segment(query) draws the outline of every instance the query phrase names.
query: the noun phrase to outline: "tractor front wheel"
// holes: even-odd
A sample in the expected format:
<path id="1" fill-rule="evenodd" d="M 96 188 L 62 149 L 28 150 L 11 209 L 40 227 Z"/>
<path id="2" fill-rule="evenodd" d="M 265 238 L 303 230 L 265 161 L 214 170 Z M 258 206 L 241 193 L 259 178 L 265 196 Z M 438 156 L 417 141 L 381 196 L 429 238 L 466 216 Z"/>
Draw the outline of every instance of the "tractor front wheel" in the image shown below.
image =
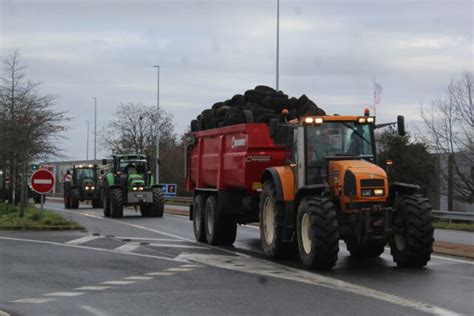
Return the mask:
<path id="1" fill-rule="evenodd" d="M 109 194 L 110 202 L 110 213 L 111 217 L 118 218 L 123 217 L 123 193 L 121 189 L 119 188 L 114 188 L 110 190 L 110 196 Z"/>
<path id="2" fill-rule="evenodd" d="M 434 240 L 433 216 L 432 215 L 431 206 L 426 198 L 418 194 L 411 195 L 404 195 L 399 198 L 398 202 L 397 211 L 395 215 L 393 231 L 393 235 L 390 241 L 390 245 L 392 256 L 398 267 L 424 267 L 430 259 Z"/>
<path id="3" fill-rule="evenodd" d="M 73 209 L 78 209 L 79 207 L 80 198 L 80 194 L 78 189 L 71 189 L 69 192 L 70 207 Z"/>
<path id="4" fill-rule="evenodd" d="M 312 198 L 305 198 L 300 204 L 298 208 L 297 219 L 297 235 L 299 252 L 301 261 L 307 268 L 314 269 L 327 270 L 333 268 L 338 258 L 339 244 L 339 231 L 336 211 L 333 204 L 329 199 L 322 197 L 314 197 Z"/>

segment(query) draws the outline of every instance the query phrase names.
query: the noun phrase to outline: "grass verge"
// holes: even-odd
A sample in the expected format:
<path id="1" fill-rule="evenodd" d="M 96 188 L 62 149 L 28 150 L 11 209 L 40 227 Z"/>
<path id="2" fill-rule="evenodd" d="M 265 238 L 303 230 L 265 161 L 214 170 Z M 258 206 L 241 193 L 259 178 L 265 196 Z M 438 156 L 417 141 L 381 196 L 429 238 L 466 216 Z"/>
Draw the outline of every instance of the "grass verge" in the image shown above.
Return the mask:
<path id="1" fill-rule="evenodd" d="M 436 228 L 443 229 L 458 230 L 463 231 L 474 232 L 474 223 L 461 223 L 451 222 L 448 220 L 444 220 L 440 219 L 434 221 L 434 227 Z"/>
<path id="2" fill-rule="evenodd" d="M 38 209 L 33 206 L 29 206 L 25 209 L 24 218 L 19 218 L 19 208 L 16 206 L 4 203 L 0 203 L 0 229 L 5 230 L 81 230 L 85 229 L 82 226 L 75 222 L 66 219 L 62 216 L 49 210 L 42 210 Z"/>

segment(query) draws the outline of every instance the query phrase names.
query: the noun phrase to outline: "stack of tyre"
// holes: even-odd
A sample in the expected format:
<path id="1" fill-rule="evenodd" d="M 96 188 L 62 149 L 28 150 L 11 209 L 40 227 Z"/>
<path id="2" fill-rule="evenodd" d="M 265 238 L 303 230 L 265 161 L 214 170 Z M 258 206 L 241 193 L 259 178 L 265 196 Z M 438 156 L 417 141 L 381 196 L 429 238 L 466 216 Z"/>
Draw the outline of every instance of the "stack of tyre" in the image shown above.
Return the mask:
<path id="1" fill-rule="evenodd" d="M 298 98 L 290 97 L 282 91 L 277 91 L 272 88 L 267 86 L 259 85 L 254 88 L 245 92 L 244 95 L 236 94 L 230 99 L 223 102 L 217 102 L 210 108 L 203 111 L 196 119 L 191 121 L 191 131 L 198 131 L 245 123 L 268 123 L 271 119 L 278 118 L 282 115 L 282 110 L 288 110 L 287 120 L 298 119 L 303 116 L 312 115 L 325 115 L 325 111 L 320 108 L 304 94 Z"/>

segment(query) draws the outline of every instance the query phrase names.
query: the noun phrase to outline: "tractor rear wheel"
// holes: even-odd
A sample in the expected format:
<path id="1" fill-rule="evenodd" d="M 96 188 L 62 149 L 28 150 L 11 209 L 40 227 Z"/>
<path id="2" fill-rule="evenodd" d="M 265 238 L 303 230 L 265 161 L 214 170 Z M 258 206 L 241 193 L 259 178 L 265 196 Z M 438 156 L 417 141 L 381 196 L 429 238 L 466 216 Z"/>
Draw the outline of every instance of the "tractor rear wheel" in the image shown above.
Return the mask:
<path id="1" fill-rule="evenodd" d="M 301 261 L 307 268 L 314 269 L 329 269 L 333 268 L 338 258 L 339 244 L 339 231 L 336 211 L 333 204 L 329 199 L 322 197 L 313 197 L 311 198 L 305 198 L 300 204 L 298 208 L 297 221 L 297 235 L 299 252 Z"/>
<path id="2" fill-rule="evenodd" d="M 111 217 L 113 217 L 118 218 L 123 217 L 123 193 L 121 189 L 119 188 L 114 188 L 112 189 L 111 189 L 109 194 L 110 212 Z"/>
<path id="3" fill-rule="evenodd" d="M 80 194 L 78 189 L 72 189 L 69 191 L 70 207 L 73 209 L 78 209 L 79 207 L 80 198 Z"/>
<path id="4" fill-rule="evenodd" d="M 282 243 L 281 238 L 285 211 L 283 203 L 276 201 L 276 193 L 274 183 L 270 181 L 264 182 L 264 184 L 259 206 L 260 212 L 260 236 L 262 248 L 267 258 L 272 259 L 278 259 L 291 257 L 295 253 L 296 247 L 290 243 Z"/>
<path id="5" fill-rule="evenodd" d="M 234 243 L 236 236 L 237 228 L 235 220 L 229 217 L 226 217 L 219 213 L 217 204 L 217 200 L 214 195 L 210 195 L 206 201 L 204 218 L 205 216 L 205 229 L 207 242 L 212 245 L 231 245 Z"/>
<path id="6" fill-rule="evenodd" d="M 162 190 L 159 188 L 153 188 L 152 190 L 153 200 L 152 204 L 148 207 L 150 207 L 150 211 L 149 216 L 152 217 L 163 217 L 164 211 L 164 196 Z"/>
<path id="7" fill-rule="evenodd" d="M 194 199 L 193 204 L 193 229 L 196 241 L 205 242 L 206 240 L 205 221 L 204 217 L 205 213 L 205 196 L 201 194 L 197 194 Z"/>
<path id="8" fill-rule="evenodd" d="M 426 198 L 418 194 L 402 195 L 398 201 L 397 211 L 395 215 L 393 231 L 393 235 L 390 241 L 390 245 L 392 256 L 398 267 L 424 267 L 430 259 L 434 240 L 433 216 L 432 215 L 431 206 Z"/>

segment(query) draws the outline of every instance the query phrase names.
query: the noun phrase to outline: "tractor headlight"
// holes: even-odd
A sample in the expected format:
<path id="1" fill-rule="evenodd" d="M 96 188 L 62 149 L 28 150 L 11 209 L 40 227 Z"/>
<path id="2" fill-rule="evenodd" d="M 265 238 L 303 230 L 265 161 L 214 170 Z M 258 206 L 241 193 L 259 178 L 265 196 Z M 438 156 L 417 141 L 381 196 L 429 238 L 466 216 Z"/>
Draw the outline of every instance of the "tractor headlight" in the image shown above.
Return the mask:
<path id="1" fill-rule="evenodd" d="M 384 195 L 384 190 L 382 189 L 374 189 L 374 195 L 379 196 Z"/>
<path id="2" fill-rule="evenodd" d="M 85 186 L 85 190 L 89 190 L 89 186 Z"/>
<path id="3" fill-rule="evenodd" d="M 135 187 L 132 187 L 133 192 L 134 191 L 137 191 L 137 187 L 133 186 Z"/>
<path id="4" fill-rule="evenodd" d="M 362 189 L 361 194 L 361 195 L 367 197 L 365 196 L 369 196 L 373 195 L 370 193 L 372 193 L 370 189 Z"/>
<path id="5" fill-rule="evenodd" d="M 93 186 L 91 186 L 91 190 L 95 190 L 95 187 Z"/>
<path id="6" fill-rule="evenodd" d="M 145 188 L 141 186 L 137 188 L 139 189 L 137 190 L 143 191 L 144 189 Z"/>

